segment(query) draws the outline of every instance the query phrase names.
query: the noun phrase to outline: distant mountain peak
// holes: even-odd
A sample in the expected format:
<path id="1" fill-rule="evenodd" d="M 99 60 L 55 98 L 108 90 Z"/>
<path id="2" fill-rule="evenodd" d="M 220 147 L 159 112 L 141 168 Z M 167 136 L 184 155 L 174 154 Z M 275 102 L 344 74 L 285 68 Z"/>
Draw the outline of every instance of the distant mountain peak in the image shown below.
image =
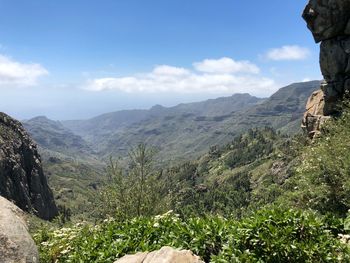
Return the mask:
<path id="1" fill-rule="evenodd" d="M 53 121 L 51 120 L 47 117 L 44 115 L 40 115 L 42 116 L 37 116 L 30 119 L 27 121 L 38 121 L 42 120 L 47 121 Z"/>
<path id="2" fill-rule="evenodd" d="M 155 104 L 157 105 L 152 106 L 150 110 L 153 111 L 157 111 L 165 109 L 165 107 L 159 104 Z"/>

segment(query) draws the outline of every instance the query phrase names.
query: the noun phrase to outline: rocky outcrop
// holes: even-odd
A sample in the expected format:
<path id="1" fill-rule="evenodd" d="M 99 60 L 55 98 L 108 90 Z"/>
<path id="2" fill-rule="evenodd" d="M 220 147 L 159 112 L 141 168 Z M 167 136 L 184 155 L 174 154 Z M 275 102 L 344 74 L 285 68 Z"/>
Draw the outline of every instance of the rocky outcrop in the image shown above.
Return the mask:
<path id="1" fill-rule="evenodd" d="M 331 117 L 329 116 L 325 116 L 324 111 L 325 102 L 324 101 L 324 94 L 322 90 L 318 90 L 314 92 L 313 93 L 309 98 L 306 105 L 306 111 L 304 115 L 302 127 L 307 133 L 311 138 L 318 134 L 321 129 L 321 126 Z"/>
<path id="2" fill-rule="evenodd" d="M 0 195 L 13 202 L 24 211 L 32 212 L 36 215 L 44 219 L 49 220 L 57 215 L 58 211 L 54 201 L 53 194 L 48 186 L 47 181 L 42 169 L 40 157 L 38 153 L 36 144 L 32 140 L 24 129 L 20 122 L 13 119 L 4 113 L 0 113 Z"/>
<path id="3" fill-rule="evenodd" d="M 303 122 L 303 126 L 310 136 L 312 137 L 319 132 L 320 127 L 330 116 L 334 116 L 340 113 L 339 107 L 339 103 L 350 90 L 350 0 L 310 0 L 303 13 L 303 17 L 306 21 L 308 26 L 312 33 L 316 42 L 321 42 L 320 49 L 320 65 L 324 80 L 321 86 L 321 90 L 311 96 L 309 100 Z"/>
<path id="4" fill-rule="evenodd" d="M 35 263 L 39 262 L 39 258 L 38 251 L 33 240 L 29 234 L 25 220 L 24 212 L 17 207 L 12 203 L 4 198 L 0 197 L 0 262 L 5 263 Z"/>
<path id="5" fill-rule="evenodd" d="M 155 251 L 149 253 L 149 252 L 138 253 L 134 255 L 127 255 L 116 261 L 113 263 L 204 263 L 204 261 L 201 261 L 199 257 L 194 255 L 191 251 L 185 250 L 177 250 L 170 247 L 164 247 L 159 250 Z"/>

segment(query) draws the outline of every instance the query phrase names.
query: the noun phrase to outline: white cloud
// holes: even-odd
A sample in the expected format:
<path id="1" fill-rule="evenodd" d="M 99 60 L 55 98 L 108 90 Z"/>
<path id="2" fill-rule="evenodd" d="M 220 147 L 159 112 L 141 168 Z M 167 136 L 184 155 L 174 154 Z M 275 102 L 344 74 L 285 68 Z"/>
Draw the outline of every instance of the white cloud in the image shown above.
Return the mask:
<path id="1" fill-rule="evenodd" d="M 44 67 L 39 64 L 32 63 L 30 64 L 24 64 L 16 61 L 6 56 L 0 54 L 0 87 L 25 86 L 32 86 L 36 84 L 39 77 L 43 76 L 48 74 L 48 71 Z"/>
<path id="2" fill-rule="evenodd" d="M 244 69 L 239 70 L 235 69 L 228 72 L 224 72 L 223 68 L 214 70 L 214 66 L 210 72 L 196 71 L 189 69 L 174 67 L 166 65 L 162 65 L 154 68 L 151 72 L 147 73 L 130 76 L 115 78 L 101 78 L 89 80 L 85 88 L 92 91 L 115 90 L 131 93 L 155 93 L 159 92 L 178 93 L 209 93 L 220 94 L 247 93 L 259 96 L 264 96 L 277 90 L 277 86 L 273 80 L 257 74 L 257 70 L 252 70 L 248 71 Z M 209 65 L 205 62 L 215 60 L 205 60 L 199 63 L 194 63 L 194 67 L 198 70 L 197 65 Z M 247 61 L 246 65 L 255 65 Z M 219 61 L 227 61 L 220 59 Z"/>
<path id="3" fill-rule="evenodd" d="M 280 61 L 283 60 L 303 60 L 307 58 L 310 54 L 310 53 L 309 49 L 295 45 L 287 45 L 279 48 L 275 48 L 268 51 L 265 57 L 270 60 Z"/>
<path id="4" fill-rule="evenodd" d="M 201 62 L 198 62 L 194 63 L 194 65 L 195 69 L 201 72 L 212 73 L 248 73 L 257 74 L 261 71 L 260 70 L 256 65 L 248 61 L 234 61 L 234 60 L 230 58 L 224 57 L 225 58 L 217 59 L 218 60 L 212 59 L 207 59 Z"/>
<path id="5" fill-rule="evenodd" d="M 162 65 L 154 68 L 153 73 L 157 75 L 164 75 L 171 76 L 169 75 L 177 76 L 181 76 L 190 74 L 190 71 L 186 69 L 177 67 L 174 67 L 166 65 Z"/>

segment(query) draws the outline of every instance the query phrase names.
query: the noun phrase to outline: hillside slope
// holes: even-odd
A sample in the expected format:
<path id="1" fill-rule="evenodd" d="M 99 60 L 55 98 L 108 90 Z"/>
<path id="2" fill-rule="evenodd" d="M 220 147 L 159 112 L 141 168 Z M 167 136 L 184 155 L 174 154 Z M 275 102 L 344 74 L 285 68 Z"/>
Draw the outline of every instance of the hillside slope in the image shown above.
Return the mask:
<path id="1" fill-rule="evenodd" d="M 95 138 L 91 141 L 101 156 L 117 155 L 124 156 L 132 145 L 144 141 L 158 148 L 159 155 L 162 159 L 161 162 L 167 162 L 171 160 L 183 160 L 199 156 L 205 152 L 213 145 L 221 145 L 230 141 L 233 137 L 253 127 L 269 126 L 288 133 L 294 133 L 300 130 L 300 124 L 308 96 L 319 86 L 319 81 L 303 83 L 297 83 L 283 88 L 266 100 L 256 100 L 252 102 L 252 98 L 245 95 L 237 95 L 230 97 L 231 103 L 224 102 L 226 110 L 216 110 L 224 99 L 202 103 L 190 105 L 180 105 L 174 108 L 159 107 L 150 109 L 150 116 L 140 121 L 128 125 L 121 129 L 105 131 L 104 136 Z M 233 105 L 231 109 L 227 107 L 229 103 Z"/>
<path id="2" fill-rule="evenodd" d="M 41 148 L 40 150 L 43 154 L 46 160 L 49 157 L 57 157 L 65 159 L 81 159 L 89 161 L 96 159 L 94 156 L 96 154 L 92 147 L 80 136 L 75 134 L 66 128 L 58 121 L 54 121 L 47 118 L 43 116 L 39 116 L 22 122 L 25 128 L 31 135 Z"/>
<path id="3" fill-rule="evenodd" d="M 300 131 L 300 123 L 308 96 L 319 87 L 320 81 L 314 81 L 293 84 L 281 89 L 267 99 L 261 99 L 245 94 L 236 94 L 232 96 L 214 99 L 201 102 L 182 104 L 168 108 L 157 105 L 148 110 L 128 110 L 104 114 L 88 120 L 66 121 L 56 122 L 40 117 L 24 122 L 26 127 L 40 146 L 42 151 L 47 151 L 46 155 L 62 157 L 75 157 L 72 159 L 92 160 L 97 158 L 105 160 L 110 156 L 125 157 L 130 148 L 140 142 L 144 142 L 157 148 L 160 164 L 172 161 L 180 162 L 189 158 L 195 158 L 206 152 L 212 145 L 222 145 L 230 141 L 234 136 L 254 127 L 270 126 L 283 132 L 292 134 Z"/>

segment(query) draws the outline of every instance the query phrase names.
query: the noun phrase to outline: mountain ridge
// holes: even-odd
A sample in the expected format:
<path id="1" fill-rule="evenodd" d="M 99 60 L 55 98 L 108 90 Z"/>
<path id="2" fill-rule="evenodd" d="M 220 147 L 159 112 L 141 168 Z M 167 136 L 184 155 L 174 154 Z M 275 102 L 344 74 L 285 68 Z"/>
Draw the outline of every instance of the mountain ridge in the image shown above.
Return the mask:
<path id="1" fill-rule="evenodd" d="M 148 110 L 125 110 L 103 114 L 87 120 L 49 122 L 47 118 L 47 125 L 59 126 L 55 128 L 47 128 L 48 132 L 46 136 L 40 121 L 46 120 L 42 117 L 34 118 L 24 122 L 35 140 L 38 136 L 37 131 L 42 131 L 41 137 L 54 137 L 53 129 L 60 136 L 60 132 L 71 138 L 68 142 L 76 140 L 81 143 L 82 151 L 72 148 L 70 155 L 92 154 L 93 158 L 106 159 L 110 156 L 120 156 L 124 157 L 132 146 L 140 142 L 145 142 L 157 148 L 158 154 L 163 161 L 176 160 L 195 158 L 208 150 L 210 146 L 224 144 L 230 141 L 235 136 L 253 127 L 269 126 L 287 133 L 294 133 L 300 131 L 300 125 L 307 98 L 312 92 L 318 88 L 320 81 L 313 81 L 309 82 L 295 83 L 282 88 L 268 98 L 261 99 L 245 93 L 198 102 L 179 104 L 173 107 L 165 107 L 157 104 Z M 40 123 L 41 130 L 30 129 L 30 125 L 35 126 L 34 123 Z M 39 140 L 39 146 L 45 147 Z M 57 150 L 54 146 L 50 150 Z"/>

